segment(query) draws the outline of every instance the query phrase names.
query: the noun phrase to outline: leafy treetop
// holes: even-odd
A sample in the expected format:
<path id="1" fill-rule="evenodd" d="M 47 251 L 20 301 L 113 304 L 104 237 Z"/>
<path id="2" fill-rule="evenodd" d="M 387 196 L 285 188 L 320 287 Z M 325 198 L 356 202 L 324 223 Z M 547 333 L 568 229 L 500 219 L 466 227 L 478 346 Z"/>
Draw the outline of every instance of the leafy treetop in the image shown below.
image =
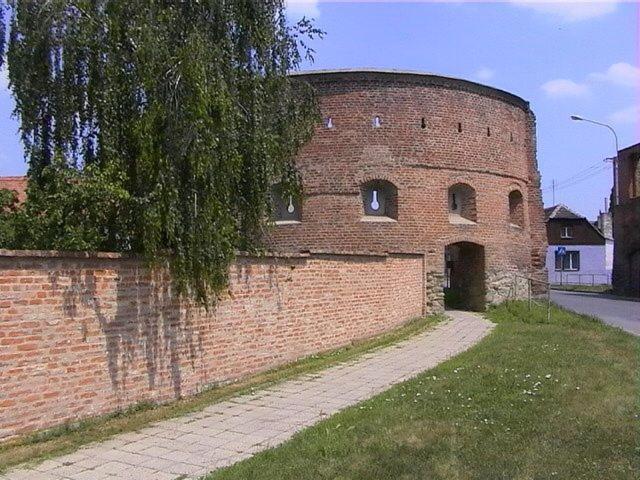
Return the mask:
<path id="1" fill-rule="evenodd" d="M 140 252 L 153 262 L 168 257 L 178 287 L 203 303 L 225 285 L 228 267 L 237 251 L 257 248 L 271 209 L 270 187 L 280 182 L 292 193 L 299 189 L 293 156 L 310 137 L 318 112 L 311 87 L 286 75 L 314 53 L 305 42 L 322 34 L 307 18 L 289 26 L 285 16 L 283 0 L 0 0 L 0 62 L 6 59 L 29 168 L 29 199 L 16 221 L 12 247 L 29 248 L 93 249 Z"/>

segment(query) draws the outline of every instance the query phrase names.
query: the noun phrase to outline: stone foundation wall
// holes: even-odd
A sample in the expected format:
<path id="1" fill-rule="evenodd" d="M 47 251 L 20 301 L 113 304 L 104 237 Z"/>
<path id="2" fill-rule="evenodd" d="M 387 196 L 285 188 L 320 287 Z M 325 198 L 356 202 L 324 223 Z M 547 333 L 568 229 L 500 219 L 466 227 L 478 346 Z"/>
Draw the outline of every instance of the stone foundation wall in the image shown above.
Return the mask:
<path id="1" fill-rule="evenodd" d="M 487 304 L 498 304 L 507 300 L 520 300 L 527 299 L 529 294 L 529 282 L 527 278 L 531 275 L 526 271 L 512 270 L 491 270 L 486 273 L 486 300 Z M 535 289 L 535 282 L 532 285 L 532 294 L 540 294 Z"/>

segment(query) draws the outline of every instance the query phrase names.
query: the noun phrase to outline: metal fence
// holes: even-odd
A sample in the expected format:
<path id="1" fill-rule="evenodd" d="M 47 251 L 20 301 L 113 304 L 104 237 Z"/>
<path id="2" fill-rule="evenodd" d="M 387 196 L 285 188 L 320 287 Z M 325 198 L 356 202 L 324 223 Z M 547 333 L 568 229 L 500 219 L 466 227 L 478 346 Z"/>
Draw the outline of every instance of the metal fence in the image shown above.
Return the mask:
<path id="1" fill-rule="evenodd" d="M 514 274 L 512 284 L 508 296 L 508 300 L 521 300 L 526 298 L 529 310 L 535 305 L 540 306 L 546 309 L 547 322 L 551 320 L 551 288 L 548 282 L 517 274 Z"/>
<path id="2" fill-rule="evenodd" d="M 553 278 L 553 284 L 566 285 L 589 285 L 593 286 L 598 285 L 611 285 L 611 274 L 590 274 L 578 273 L 556 272 Z"/>

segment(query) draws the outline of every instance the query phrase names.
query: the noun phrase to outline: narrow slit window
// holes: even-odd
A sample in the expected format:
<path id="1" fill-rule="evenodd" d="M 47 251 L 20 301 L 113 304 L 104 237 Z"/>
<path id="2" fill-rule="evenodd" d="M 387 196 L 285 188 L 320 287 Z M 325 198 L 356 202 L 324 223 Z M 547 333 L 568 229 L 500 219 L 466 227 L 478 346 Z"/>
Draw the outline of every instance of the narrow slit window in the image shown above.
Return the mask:
<path id="1" fill-rule="evenodd" d="M 426 129 L 426 121 L 425 117 L 422 117 L 421 122 L 421 127 L 422 129 Z"/>
<path id="2" fill-rule="evenodd" d="M 462 124 L 460 123 L 458 123 L 457 128 L 458 133 L 461 133 L 462 131 Z"/>
<path id="3" fill-rule="evenodd" d="M 328 130 L 329 129 L 333 128 L 333 122 L 332 117 L 327 117 L 325 120 L 325 126 Z"/>
<path id="4" fill-rule="evenodd" d="M 490 137 L 491 135 L 490 127 L 487 127 L 487 137 Z"/>
<path id="5" fill-rule="evenodd" d="M 379 116 L 375 116 L 372 123 L 374 128 L 378 128 L 381 127 L 381 120 Z"/>

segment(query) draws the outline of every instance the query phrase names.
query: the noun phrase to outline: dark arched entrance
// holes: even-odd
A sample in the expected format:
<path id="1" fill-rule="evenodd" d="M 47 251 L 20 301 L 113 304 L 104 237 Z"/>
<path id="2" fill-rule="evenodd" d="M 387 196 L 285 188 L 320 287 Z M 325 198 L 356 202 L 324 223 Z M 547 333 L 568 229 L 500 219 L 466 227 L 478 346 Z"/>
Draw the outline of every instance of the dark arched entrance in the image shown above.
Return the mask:
<path id="1" fill-rule="evenodd" d="M 445 288 L 445 306 L 449 308 L 455 308 L 478 311 L 485 311 L 485 299 L 486 295 L 485 280 L 485 255 L 484 246 L 470 242 L 458 242 L 445 246 L 445 277 L 446 281 Z"/>

